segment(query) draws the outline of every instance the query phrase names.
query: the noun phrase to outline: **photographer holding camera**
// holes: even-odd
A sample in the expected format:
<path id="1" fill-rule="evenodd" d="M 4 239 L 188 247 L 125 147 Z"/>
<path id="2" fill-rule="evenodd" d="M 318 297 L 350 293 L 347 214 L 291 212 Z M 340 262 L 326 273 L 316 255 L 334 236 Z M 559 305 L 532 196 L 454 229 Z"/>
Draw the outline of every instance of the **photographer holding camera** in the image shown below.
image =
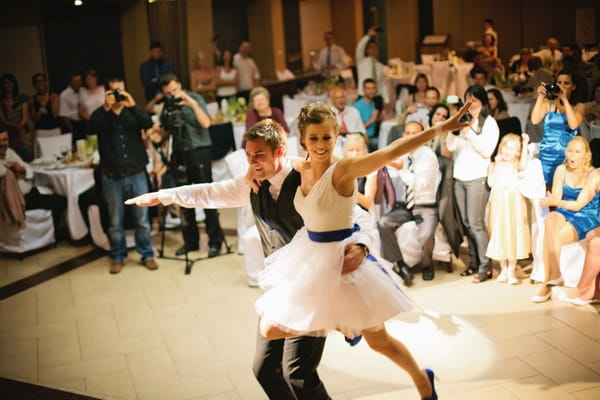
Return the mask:
<path id="1" fill-rule="evenodd" d="M 531 123 L 536 124 L 544 122 L 543 136 L 540 145 L 540 159 L 546 185 L 551 187 L 556 167 L 564 162 L 566 148 L 570 140 L 578 134 L 578 128 L 584 119 L 585 105 L 581 103 L 571 104 L 575 87 L 573 73 L 562 71 L 557 76 L 554 82 L 540 84 L 537 89 L 537 95 L 536 102 L 531 113 Z"/>
<path id="2" fill-rule="evenodd" d="M 88 125 L 88 134 L 97 134 L 102 176 L 102 193 L 107 206 L 109 221 L 108 235 L 110 244 L 110 255 L 111 259 L 110 272 L 117 273 L 121 271 L 127 251 L 124 229 L 124 217 L 126 207 L 131 209 L 134 221 L 136 249 L 141 255 L 141 263 L 151 270 L 157 269 L 151 241 L 151 231 L 147 208 L 133 207 L 125 206 L 124 201 L 132 196 L 140 195 L 149 192 L 148 181 L 145 169 L 148 159 L 140 131 L 152 128 L 152 121 L 149 115 L 137 106 L 133 98 L 125 89 L 123 79 L 113 78 L 107 82 L 104 105 L 92 113 Z"/>
<path id="3" fill-rule="evenodd" d="M 172 135 L 173 139 L 172 152 L 170 167 L 175 177 L 176 186 L 199 183 L 212 183 L 212 161 L 210 149 L 211 141 L 208 129 L 211 123 L 206 108 L 205 102 L 201 96 L 183 89 L 180 81 L 175 74 L 166 74 L 161 77 L 160 82 L 162 90 L 164 107 L 160 117 L 162 128 Z M 175 252 L 179 256 L 191 251 L 199 250 L 199 235 L 194 208 L 183 208 L 181 212 L 182 230 L 184 245 Z M 224 234 L 220 226 L 218 210 L 214 209 L 205 209 L 206 221 L 209 248 L 208 257 L 216 257 L 220 252 Z"/>

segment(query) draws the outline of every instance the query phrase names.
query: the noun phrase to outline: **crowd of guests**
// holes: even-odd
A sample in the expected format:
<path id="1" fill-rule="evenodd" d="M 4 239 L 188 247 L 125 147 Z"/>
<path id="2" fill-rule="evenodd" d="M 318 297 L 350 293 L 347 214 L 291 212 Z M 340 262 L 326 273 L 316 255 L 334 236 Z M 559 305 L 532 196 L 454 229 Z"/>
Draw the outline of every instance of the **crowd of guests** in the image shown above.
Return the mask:
<path id="1" fill-rule="evenodd" d="M 415 265 L 408 265 L 394 232 L 406 222 L 414 221 L 421 254 L 420 264 L 426 281 L 435 278 L 433 251 L 436 228 L 439 222 L 455 255 L 465 237 L 469 248 L 468 264 L 461 275 L 473 275 L 473 282 L 480 283 L 493 277 L 492 259 L 500 264 L 499 282 L 518 283 L 517 260 L 529 258 L 533 250 L 527 209 L 533 202 L 520 194 L 518 183 L 534 157 L 539 158 L 542 174 L 539 178 L 552 194 L 538 203 L 552 210 L 546 221 L 547 229 L 565 231 L 564 235 L 553 235 L 544 242 L 545 281 L 533 300 L 537 302 L 550 299 L 550 286 L 561 282 L 557 256 L 562 245 L 585 238 L 589 252 L 594 251 L 598 215 L 597 184 L 590 145 L 578 135 L 582 124 L 600 122 L 600 83 L 591 81 L 598 71 L 598 55 L 585 63 L 577 46 L 559 46 L 557 39 L 549 38 L 545 47 L 537 52 L 522 48 L 505 67 L 498 55 L 498 36 L 490 19 L 485 21 L 482 42 L 464 55 L 475 63 L 470 77 L 472 84 L 464 94 L 441 96 L 439 89 L 430 84 L 427 75 L 418 73 L 401 104 L 392 104 L 376 39 L 379 30 L 370 28 L 354 49 L 359 98 L 351 105 L 348 90 L 343 84 L 330 88 L 327 101 L 336 115 L 340 135 L 334 150 L 338 157 L 377 150 L 380 124 L 393 115 L 397 123 L 388 134 L 388 143 L 442 123 L 457 111 L 463 102 L 470 102 L 470 126 L 437 139 L 362 180 L 359 204 L 369 211 L 376 205 L 382 255 L 407 284 L 413 283 Z M 107 207 L 107 229 L 111 244 L 111 272 L 120 272 L 124 259 L 122 199 L 150 190 L 177 185 L 211 181 L 209 119 L 205 103 L 242 95 L 250 98 L 245 127 L 249 129 L 260 120 L 271 119 L 280 123 L 286 132 L 291 132 L 281 110 L 271 106 L 269 90 L 260 85 L 260 70 L 251 56 L 252 45 L 242 41 L 236 54 L 227 49 L 214 53 L 219 63 L 212 69 L 204 53 L 197 53 L 190 76 L 191 90 L 184 90 L 172 64 L 164 58 L 161 43 L 151 42 L 149 58 L 140 65 L 140 79 L 144 87 L 145 105 L 140 108 L 119 78 L 102 82 L 94 69 L 71 75 L 67 87 L 59 94 L 50 92 L 45 74 L 37 73 L 32 78 L 33 96 L 22 94 L 14 74 L 0 76 L 0 122 L 5 126 L 11 150 L 25 163 L 38 156 L 34 138 L 72 131 L 74 142 L 90 133 L 99 134 L 101 184 L 110 195 L 103 196 Z M 498 84 L 510 78 L 519 93 L 531 89 L 535 100 L 530 119 L 533 125 L 544 126 L 538 155 L 533 153 L 524 127 L 503 124 L 511 115 Z M 343 48 L 336 44 L 335 32 L 326 32 L 315 67 L 334 82 L 353 61 Z M 199 239 L 194 212 L 182 212 L 184 244 L 176 254 L 198 250 Z M 217 210 L 206 209 L 206 221 L 211 257 L 219 254 L 223 238 Z M 190 136 L 186 141 L 174 134 L 170 110 L 161 105 L 169 98 L 181 99 L 181 120 Z M 134 140 L 107 138 L 120 125 L 111 120 L 113 114 L 131 123 L 126 132 L 145 131 Z M 147 212 L 135 217 L 142 250 L 149 247 L 143 243 L 150 230 Z M 126 178 L 141 183 L 136 193 L 123 191 L 121 181 Z M 142 262 L 150 269 L 156 268 L 151 249 L 142 251 Z M 588 301 L 599 296 L 588 291 L 572 298 Z M 586 260 L 585 276 L 598 265 Z M 115 98 L 115 89 L 121 90 L 122 99 Z M 557 91 L 546 85 L 553 80 Z M 154 123 L 149 114 L 157 113 Z"/>

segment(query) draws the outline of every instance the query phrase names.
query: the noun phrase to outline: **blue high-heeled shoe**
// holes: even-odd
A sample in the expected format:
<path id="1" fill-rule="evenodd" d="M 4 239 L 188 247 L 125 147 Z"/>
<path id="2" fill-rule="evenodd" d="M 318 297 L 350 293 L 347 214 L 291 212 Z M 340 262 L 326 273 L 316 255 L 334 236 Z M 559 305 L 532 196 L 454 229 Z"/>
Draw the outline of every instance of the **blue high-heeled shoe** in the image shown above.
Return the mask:
<path id="1" fill-rule="evenodd" d="M 357 335 L 356 337 L 350 338 L 346 336 L 344 337 L 346 342 L 351 346 L 355 346 L 361 341 L 362 337 L 362 335 Z"/>
<path id="2" fill-rule="evenodd" d="M 434 380 L 434 372 L 430 369 L 427 368 L 423 370 L 426 372 L 426 373 L 430 382 L 432 390 L 432 395 L 427 398 L 422 399 L 424 400 L 438 400 L 438 397 L 435 389 Z"/>

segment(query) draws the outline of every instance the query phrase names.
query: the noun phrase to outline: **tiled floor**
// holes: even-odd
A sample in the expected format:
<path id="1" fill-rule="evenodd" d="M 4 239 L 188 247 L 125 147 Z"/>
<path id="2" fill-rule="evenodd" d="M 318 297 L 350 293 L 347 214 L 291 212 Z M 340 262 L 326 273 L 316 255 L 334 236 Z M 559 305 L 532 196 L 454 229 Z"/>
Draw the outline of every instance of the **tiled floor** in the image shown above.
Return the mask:
<path id="1" fill-rule="evenodd" d="M 184 275 L 182 261 L 159 260 L 160 269 L 151 273 L 137 264 L 137 258 L 132 251 L 125 267 L 119 275 L 108 274 L 108 257 L 103 257 L 0 302 L 0 376 L 100 398 L 121 399 L 195 399 L 248 400 L 265 398 L 251 372 L 257 321 L 252 304 L 261 291 L 246 286 L 242 256 L 232 254 L 196 263 L 190 275 Z M 489 281 L 476 286 L 467 279 L 438 269 L 435 281 L 425 282 L 418 275 L 414 285 L 406 290 L 421 307 L 421 311 L 401 315 L 388 323 L 389 331 L 408 345 L 422 365 L 433 368 L 440 380 L 436 383 L 440 399 L 600 399 L 600 309 L 591 306 L 577 307 L 554 300 L 544 304 L 533 304 L 529 300 L 536 290 L 526 279 L 516 287 Z M 328 339 L 320 370 L 322 378 L 334 399 L 418 399 L 417 394 L 406 374 L 362 343 L 351 349 L 339 334 L 335 333 Z M 20 261 L 0 257 L 0 287 L 86 251 L 91 247 L 72 248 L 67 243 Z M 166 247 L 172 252 L 180 244 L 178 232 L 169 232 Z M 234 213 L 225 211 L 223 220 L 226 227 L 235 228 Z M 457 261 L 454 266 L 461 271 L 463 262 Z"/>

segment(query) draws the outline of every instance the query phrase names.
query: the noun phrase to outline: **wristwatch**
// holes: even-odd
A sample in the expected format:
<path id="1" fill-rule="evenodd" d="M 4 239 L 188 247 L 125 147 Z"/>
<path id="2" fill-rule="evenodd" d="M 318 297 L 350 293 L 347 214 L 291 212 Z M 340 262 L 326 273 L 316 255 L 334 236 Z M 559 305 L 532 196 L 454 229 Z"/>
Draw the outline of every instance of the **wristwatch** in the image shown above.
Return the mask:
<path id="1" fill-rule="evenodd" d="M 366 257 L 370 252 L 368 246 L 362 243 L 356 243 L 354 244 L 362 248 L 364 252 L 364 256 Z"/>

